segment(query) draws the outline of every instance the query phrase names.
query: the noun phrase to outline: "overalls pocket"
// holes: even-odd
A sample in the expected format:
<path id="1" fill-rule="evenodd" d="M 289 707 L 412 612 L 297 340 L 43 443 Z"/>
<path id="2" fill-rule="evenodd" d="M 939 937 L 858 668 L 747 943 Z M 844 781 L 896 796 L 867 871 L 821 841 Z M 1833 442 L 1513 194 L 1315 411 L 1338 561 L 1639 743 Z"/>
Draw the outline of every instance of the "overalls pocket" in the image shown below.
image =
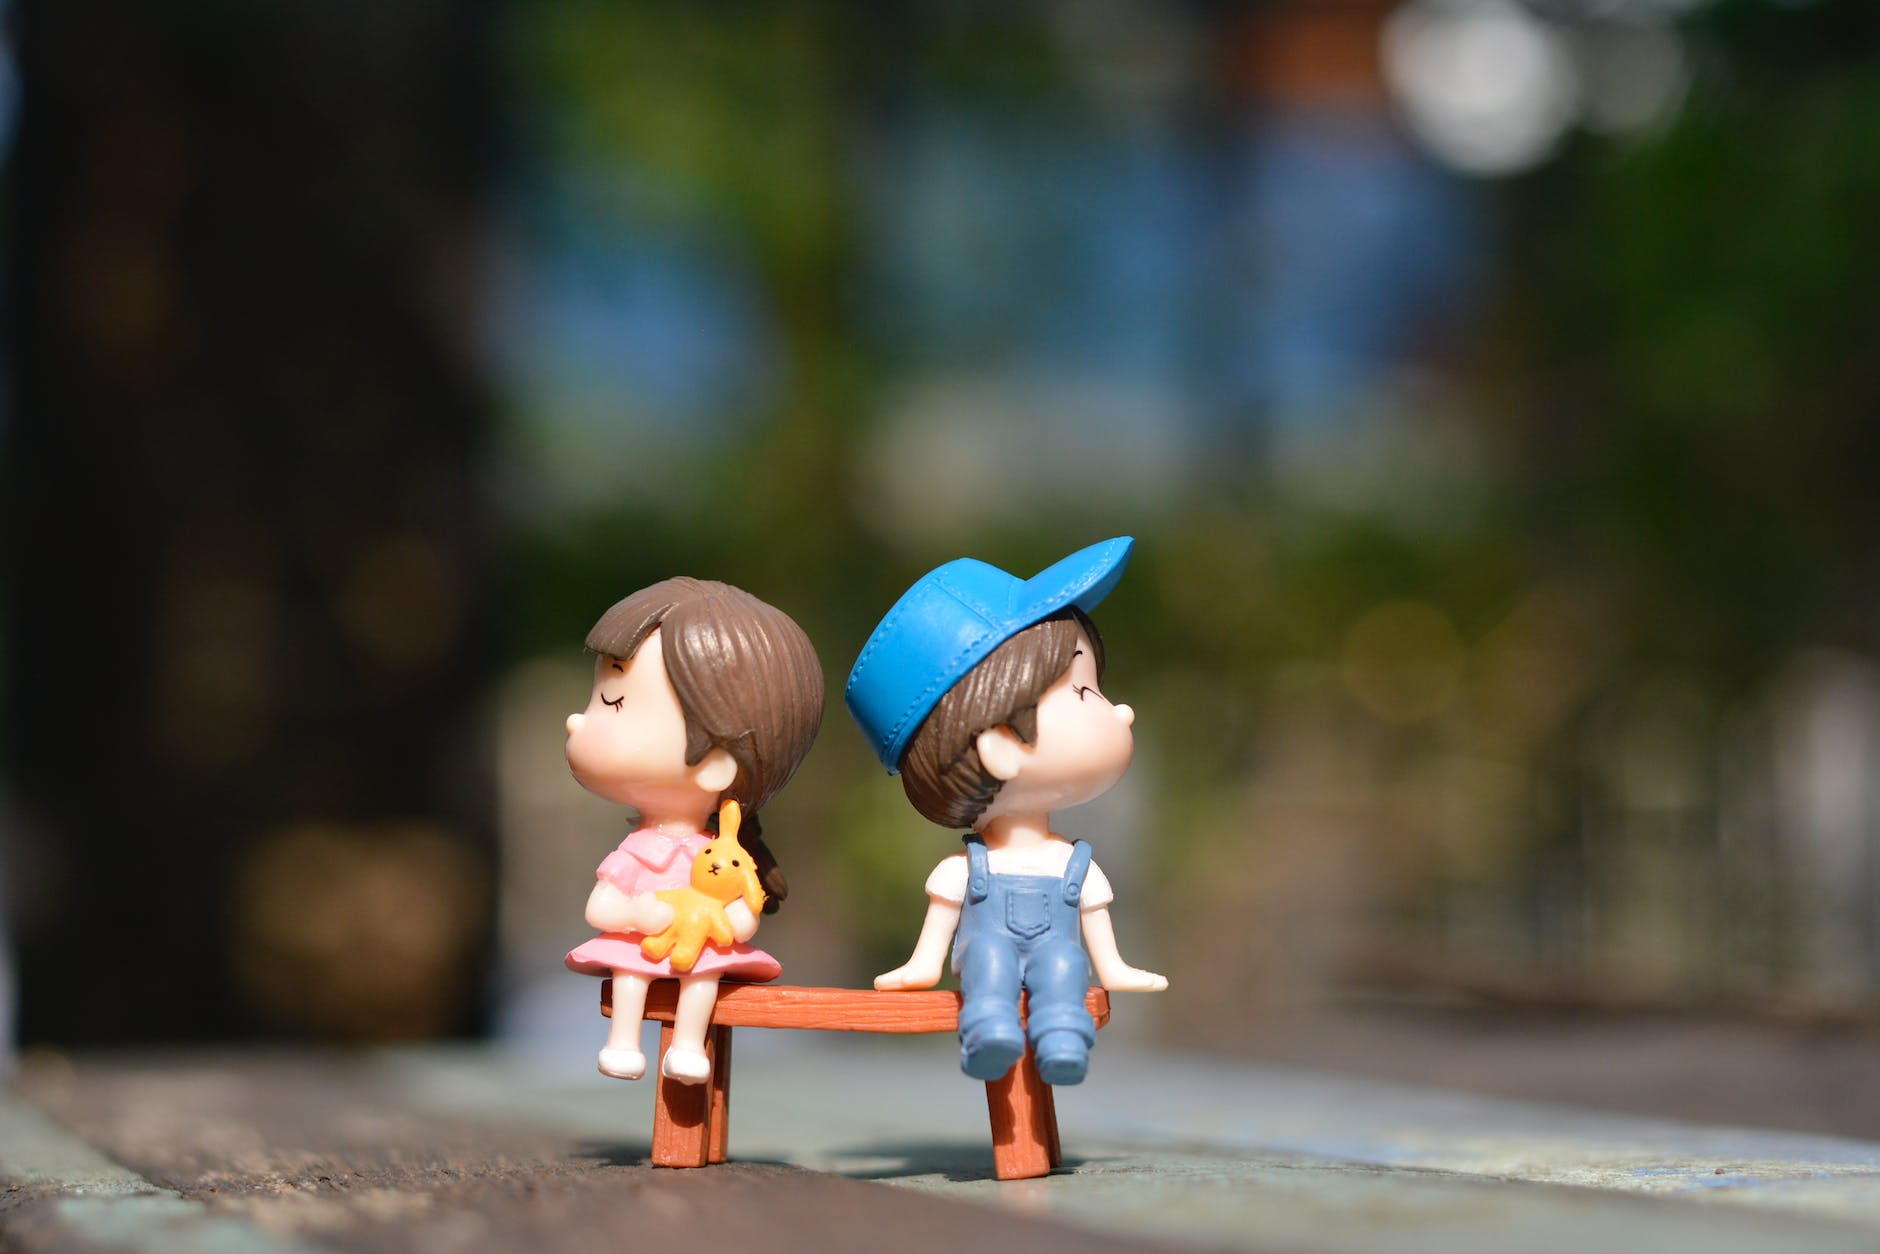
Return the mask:
<path id="1" fill-rule="evenodd" d="M 1020 939 L 1031 939 L 1044 933 L 1050 926 L 1050 904 L 1045 893 L 1033 890 L 1017 890 L 1009 893 L 1006 900 L 1006 919 L 1008 931 Z"/>

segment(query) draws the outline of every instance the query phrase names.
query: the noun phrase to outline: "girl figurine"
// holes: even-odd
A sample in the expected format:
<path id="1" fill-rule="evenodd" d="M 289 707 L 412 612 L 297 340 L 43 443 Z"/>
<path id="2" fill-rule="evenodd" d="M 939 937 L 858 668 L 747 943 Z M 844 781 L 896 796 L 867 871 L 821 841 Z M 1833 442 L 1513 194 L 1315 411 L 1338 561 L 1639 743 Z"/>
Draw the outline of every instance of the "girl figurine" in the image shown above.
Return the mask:
<path id="1" fill-rule="evenodd" d="M 598 1069 L 609 1077 L 639 1079 L 647 1063 L 638 1043 L 646 996 L 652 979 L 677 976 L 680 986 L 673 1040 L 662 1061 L 662 1075 L 686 1083 L 703 1083 L 712 1070 L 704 1045 L 721 977 L 761 982 L 776 978 L 782 968 L 772 957 L 749 943 L 759 923 L 746 898 L 725 904 L 734 943 L 706 946 L 688 970 L 676 970 L 671 957 L 648 958 L 641 942 L 672 925 L 675 910 L 655 894 L 690 885 L 696 858 L 713 841 L 721 804 L 733 800 L 743 813 L 734 838 L 758 866 L 764 913 L 774 913 L 787 888 L 762 838 L 756 811 L 788 782 L 811 747 L 820 725 L 824 691 L 821 667 L 806 635 L 787 615 L 736 587 L 679 576 L 636 592 L 608 609 L 587 637 L 587 647 L 599 654 L 588 708 L 568 718 L 566 756 L 575 779 L 587 790 L 637 811 L 638 825 L 600 864 L 585 919 L 602 933 L 566 955 L 572 971 L 613 978 L 613 1015 Z"/>
<path id="2" fill-rule="evenodd" d="M 971 828 L 964 851 L 943 860 L 927 880 L 928 912 L 909 961 L 875 980 L 880 990 L 927 988 L 938 982 L 950 940 L 963 999 L 959 1016 L 962 1069 L 975 1080 L 999 1080 L 1023 1056 L 1028 1037 L 1041 1078 L 1052 1085 L 1080 1083 L 1096 1031 L 1085 1002 L 1091 971 L 1108 990 L 1166 989 L 1165 977 L 1126 964 L 1118 950 L 1108 909 L 1113 891 L 1084 841 L 1073 842 L 1052 830 L 1051 812 L 1099 797 L 1123 776 L 1133 755 L 1132 710 L 1105 699 L 1098 687 L 1103 665 L 1101 640 L 1086 614 L 1119 580 L 1133 542 L 1123 538 L 1088 547 L 1026 581 L 972 558 L 952 561 L 923 577 L 890 610 L 865 645 L 847 684 L 847 704 L 890 772 L 901 774 L 908 799 L 922 815 L 941 825 Z M 1020 989 L 1029 994 L 1029 1019 L 1020 1027 Z"/>

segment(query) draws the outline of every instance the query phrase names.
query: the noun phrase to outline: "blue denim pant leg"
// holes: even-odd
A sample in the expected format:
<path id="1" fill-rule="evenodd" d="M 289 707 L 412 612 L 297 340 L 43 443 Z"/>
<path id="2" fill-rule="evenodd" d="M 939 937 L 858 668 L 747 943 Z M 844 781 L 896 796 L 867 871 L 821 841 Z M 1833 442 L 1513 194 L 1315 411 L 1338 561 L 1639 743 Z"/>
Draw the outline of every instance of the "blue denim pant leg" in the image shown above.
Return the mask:
<path id="1" fill-rule="evenodd" d="M 1005 936 L 989 935 L 972 938 L 957 952 L 955 965 L 961 981 L 962 1003 L 959 1018 L 962 1070 L 973 1079 L 988 1081 L 1002 1078 L 1024 1052 L 1024 1038 L 1017 1009 L 1021 984 L 1021 963 L 1015 943 Z"/>
<path id="2" fill-rule="evenodd" d="M 1050 941 L 1035 948 L 1026 962 L 1023 983 L 1029 995 L 1028 1031 L 1041 1077 L 1053 1085 L 1080 1083 L 1087 1071 L 1089 1051 L 1095 1040 L 1095 1023 L 1087 1008 L 1088 962 L 1085 952 L 1075 941 Z"/>

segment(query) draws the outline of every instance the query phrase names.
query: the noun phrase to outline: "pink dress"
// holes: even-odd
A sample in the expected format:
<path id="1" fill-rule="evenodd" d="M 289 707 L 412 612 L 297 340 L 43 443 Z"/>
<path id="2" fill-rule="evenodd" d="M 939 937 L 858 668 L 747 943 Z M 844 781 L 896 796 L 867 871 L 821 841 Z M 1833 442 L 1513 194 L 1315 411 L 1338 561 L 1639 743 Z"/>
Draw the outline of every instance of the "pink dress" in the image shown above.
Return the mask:
<path id="1" fill-rule="evenodd" d="M 781 966 L 771 955 L 744 942 L 725 949 L 707 945 L 690 973 L 674 972 L 669 960 L 651 961 L 642 954 L 639 933 L 607 932 L 584 943 L 567 954 L 565 964 L 576 973 L 606 977 L 620 971 L 655 978 L 711 974 L 753 982 L 771 981 L 781 973 Z M 651 828 L 637 829 L 600 863 L 596 879 L 608 881 L 628 896 L 689 885 L 693 860 L 712 840 L 711 834 L 701 832 L 675 840 Z"/>

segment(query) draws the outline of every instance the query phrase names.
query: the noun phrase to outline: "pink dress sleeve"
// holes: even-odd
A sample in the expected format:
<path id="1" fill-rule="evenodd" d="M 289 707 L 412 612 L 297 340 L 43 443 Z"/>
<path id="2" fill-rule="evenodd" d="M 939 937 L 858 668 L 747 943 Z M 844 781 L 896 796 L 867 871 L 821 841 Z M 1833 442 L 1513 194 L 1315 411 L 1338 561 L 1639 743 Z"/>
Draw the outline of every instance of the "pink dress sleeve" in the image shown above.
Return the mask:
<path id="1" fill-rule="evenodd" d="M 641 874 L 645 869 L 644 864 L 623 849 L 616 848 L 605 857 L 597 869 L 597 879 L 608 882 L 627 895 L 634 895 L 641 892 Z"/>

